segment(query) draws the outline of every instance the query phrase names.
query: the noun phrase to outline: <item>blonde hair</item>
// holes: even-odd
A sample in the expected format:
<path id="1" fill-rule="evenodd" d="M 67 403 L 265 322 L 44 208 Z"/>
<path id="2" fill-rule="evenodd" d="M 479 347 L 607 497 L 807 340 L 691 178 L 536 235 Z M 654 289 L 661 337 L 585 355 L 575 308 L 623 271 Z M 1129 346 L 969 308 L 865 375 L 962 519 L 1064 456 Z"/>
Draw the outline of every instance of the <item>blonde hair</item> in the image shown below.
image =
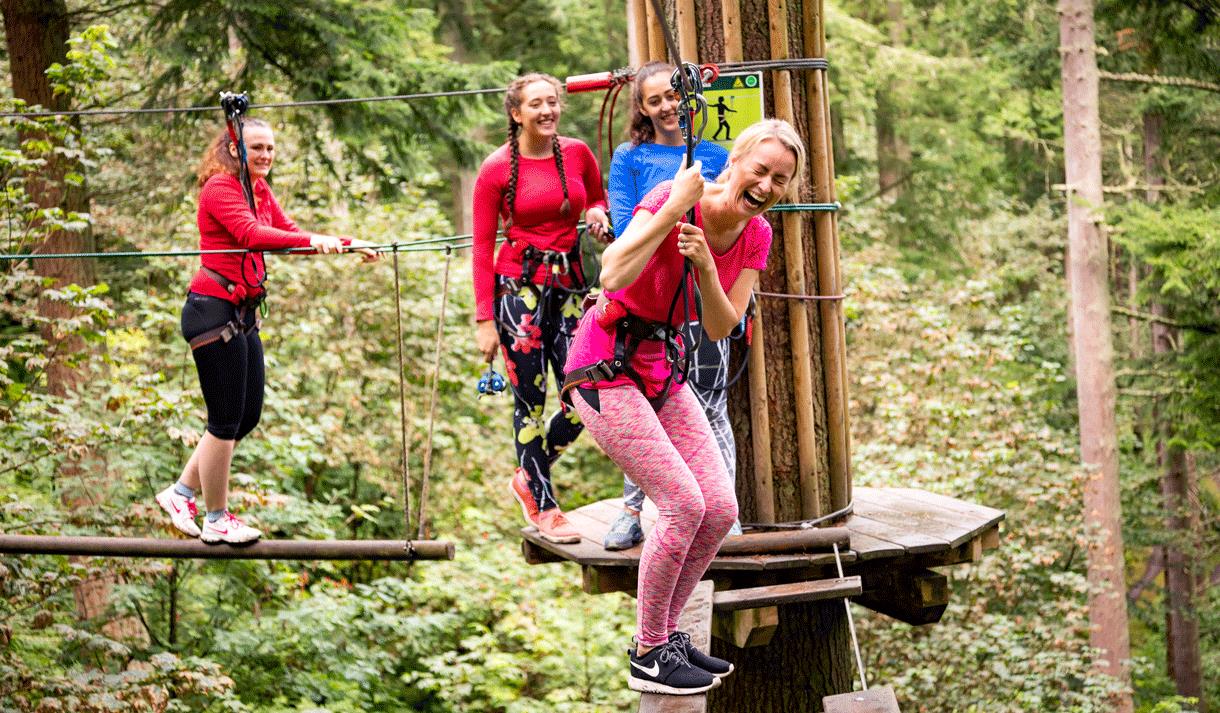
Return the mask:
<path id="1" fill-rule="evenodd" d="M 722 181 L 726 178 L 733 164 L 750 153 L 763 142 L 769 140 L 777 141 L 785 148 L 792 152 L 796 160 L 794 173 L 789 181 L 785 196 L 788 200 L 794 200 L 798 197 L 806 161 L 806 150 L 802 139 L 789 122 L 779 119 L 764 119 L 744 129 L 735 141 L 724 170 L 716 180 Z"/>

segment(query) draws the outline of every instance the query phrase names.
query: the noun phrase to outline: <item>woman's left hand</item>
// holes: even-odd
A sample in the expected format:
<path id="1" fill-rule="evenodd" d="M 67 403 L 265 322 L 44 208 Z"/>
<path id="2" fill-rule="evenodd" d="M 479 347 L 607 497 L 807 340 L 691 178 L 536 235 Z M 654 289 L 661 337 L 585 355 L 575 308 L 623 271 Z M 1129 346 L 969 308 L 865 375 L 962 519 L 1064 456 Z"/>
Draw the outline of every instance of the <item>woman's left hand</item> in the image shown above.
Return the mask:
<path id="1" fill-rule="evenodd" d="M 379 260 L 381 254 L 372 249 L 375 244 L 361 239 L 351 238 L 349 243 L 346 248 L 363 255 L 363 261 L 367 263 Z"/>
<path id="2" fill-rule="evenodd" d="M 701 270 L 707 271 L 715 269 L 715 264 L 706 241 L 704 234 L 701 228 L 689 223 L 682 222 L 678 224 L 679 232 L 677 238 L 677 245 L 679 253 L 684 257 L 690 259 L 695 266 Z"/>
<path id="3" fill-rule="evenodd" d="M 604 244 L 608 244 L 612 240 L 613 236 L 610 226 L 610 222 L 605 210 L 599 207 L 592 207 L 587 209 L 585 214 L 587 230 L 598 240 Z"/>

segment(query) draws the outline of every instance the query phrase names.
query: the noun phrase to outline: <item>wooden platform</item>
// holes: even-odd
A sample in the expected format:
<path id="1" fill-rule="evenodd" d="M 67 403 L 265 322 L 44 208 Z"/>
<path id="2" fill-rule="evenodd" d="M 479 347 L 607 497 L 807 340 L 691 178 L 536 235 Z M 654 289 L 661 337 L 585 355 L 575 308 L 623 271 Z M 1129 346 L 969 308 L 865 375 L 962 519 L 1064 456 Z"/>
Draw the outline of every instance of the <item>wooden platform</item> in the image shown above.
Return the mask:
<path id="1" fill-rule="evenodd" d="M 846 574 L 863 576 L 863 592 L 850 594 L 857 602 L 909 623 L 922 624 L 938 620 L 948 601 L 947 578 L 929 568 L 977 561 L 986 550 L 998 547 L 1002 511 L 946 496 L 908 488 L 860 488 L 855 488 L 853 514 L 839 525 L 850 532 L 850 546 L 842 555 Z M 530 563 L 570 561 L 583 565 L 583 588 L 590 593 L 634 591 L 641 546 L 616 552 L 603 549 L 603 537 L 621 510 L 621 499 L 608 499 L 568 512 L 569 519 L 582 535 L 580 543 L 562 545 L 545 541 L 533 527 L 522 529 L 524 554 Z M 712 562 L 707 576 L 717 582 L 717 591 L 835 578 L 834 556 L 830 551 L 744 556 L 719 556 Z M 654 527 L 658 512 L 650 501 L 646 501 L 641 520 L 646 533 Z"/>
<path id="2" fill-rule="evenodd" d="M 857 488 L 853 490 L 855 511 L 842 525 L 851 532 L 851 549 L 843 554 L 843 563 L 894 565 L 898 562 L 911 567 L 940 566 L 975 560 L 985 550 L 999 546 L 998 526 L 1005 516 L 1002 511 L 946 496 L 908 488 Z M 522 529 L 527 559 L 533 562 L 569 560 L 585 566 L 637 568 L 642 545 L 618 552 L 604 550 L 602 544 L 605 534 L 621 510 L 622 499 L 607 499 L 567 512 L 571 524 L 583 535 L 580 543 L 563 545 L 545 541 L 532 526 Z M 830 552 L 770 555 L 717 557 L 710 566 L 709 576 L 730 571 L 772 571 L 788 569 L 833 566 L 834 558 Z M 646 534 L 655 526 L 657 511 L 651 501 L 646 501 L 641 520 Z"/>

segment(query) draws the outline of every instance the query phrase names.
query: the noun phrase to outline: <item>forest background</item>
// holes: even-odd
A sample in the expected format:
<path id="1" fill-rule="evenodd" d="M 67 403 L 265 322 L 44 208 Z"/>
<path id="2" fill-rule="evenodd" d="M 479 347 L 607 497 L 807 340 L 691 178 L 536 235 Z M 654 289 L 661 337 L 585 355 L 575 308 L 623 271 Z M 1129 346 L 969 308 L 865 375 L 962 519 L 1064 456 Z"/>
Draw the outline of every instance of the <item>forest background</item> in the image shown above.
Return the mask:
<path id="1" fill-rule="evenodd" d="M 1098 711 L 1114 682 L 1096 673 L 1089 648 L 1076 414 L 1068 336 L 1058 16 L 1046 0 L 846 0 L 828 4 L 829 55 L 848 324 L 855 483 L 927 488 L 1007 510 L 1004 545 L 977 564 L 952 570 L 953 601 L 939 626 L 915 628 L 857 609 L 872 677 L 894 685 L 906 711 Z M 611 711 L 630 707 L 621 667 L 635 607 L 626 595 L 583 596 L 571 567 L 525 565 L 519 554 L 519 516 L 504 487 L 513 465 L 507 399 L 477 399 L 468 259 L 452 259 L 427 532 L 458 543 L 457 561 L 420 564 L 114 561 L 9 556 L 0 561 L 0 711 Z M 1204 701 L 1220 702 L 1220 344 L 1219 99 L 1211 90 L 1106 81 L 1101 98 L 1107 233 L 1111 236 L 1124 527 L 1137 710 L 1194 712 L 1203 706 L 1174 694 L 1163 572 L 1166 547 L 1188 553 Z M 563 76 L 626 65 L 625 17 L 619 4 L 563 0 L 300 2 L 292 9 L 264 0 L 5 3 L 7 109 L 19 108 L 13 59 L 42 45 L 62 54 L 51 74 L 49 106 L 84 108 L 212 104 L 221 89 L 249 90 L 256 102 L 495 87 L 524 70 Z M 0 264 L 0 527 L 4 532 L 167 536 L 151 495 L 176 475 L 202 429 L 202 406 L 177 317 L 195 259 L 145 259 L 72 264 L 78 284 L 50 289 L 28 261 Z M 273 257 L 270 310 L 263 332 L 271 377 L 263 422 L 235 460 L 236 504 L 273 537 L 402 538 L 393 277 L 388 261 L 361 267 L 354 258 Z M 302 226 L 389 243 L 456 234 L 461 176 L 501 139 L 504 122 L 495 96 L 258 112 L 274 124 L 280 148 L 272 183 L 285 208 Z M 222 115 L 215 113 L 43 120 L 3 118 L 4 253 L 27 251 L 49 239 L 109 251 L 195 248 L 193 167 Z M 1218 77 L 1217 6 L 1206 2 L 1101 3 L 1097 17 L 1102 70 Z M 404 254 L 402 281 L 411 470 L 417 495 L 445 253 Z M 619 474 L 584 438 L 558 469 L 557 485 L 567 508 L 619 493 Z M 1193 488 L 1185 511 L 1166 514 L 1160 483 L 1173 451 Z M 570 97 L 561 130 L 595 143 L 597 97 Z M 34 4 L 63 14 L 32 29 L 13 20 Z M 82 589 L 101 583 L 105 606 L 80 619 Z"/>

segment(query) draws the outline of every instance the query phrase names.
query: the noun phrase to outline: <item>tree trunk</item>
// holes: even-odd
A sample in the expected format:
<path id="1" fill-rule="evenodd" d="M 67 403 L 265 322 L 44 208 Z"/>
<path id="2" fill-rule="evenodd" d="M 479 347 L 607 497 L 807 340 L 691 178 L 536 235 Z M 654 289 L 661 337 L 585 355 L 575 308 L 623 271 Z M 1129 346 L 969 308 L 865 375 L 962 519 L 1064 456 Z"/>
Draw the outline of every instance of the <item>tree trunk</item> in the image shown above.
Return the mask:
<path id="1" fill-rule="evenodd" d="M 66 63 L 70 29 L 68 12 L 64 0 L 0 0 L 5 30 L 13 95 L 32 105 L 38 105 L 48 110 L 66 110 L 69 103 L 64 95 L 55 96 L 46 71 L 54 62 Z M 84 376 L 69 365 L 63 357 L 85 348 L 82 342 L 56 333 L 54 325 L 73 316 L 71 308 L 61 302 L 40 298 L 38 305 L 39 315 L 49 320 L 42 334 L 57 357 L 46 368 L 47 388 L 52 395 L 64 397 L 82 385 Z M 29 197 L 40 209 L 59 208 L 66 212 L 87 212 L 89 200 L 84 187 L 68 185 L 64 180 L 66 173 L 80 170 L 75 163 L 56 154 L 50 154 L 40 174 L 30 176 L 25 187 Z M 64 502 L 71 508 L 92 507 L 91 498 L 100 485 L 91 473 L 104 474 L 104 469 L 88 463 L 88 455 L 75 455 L 64 460 L 59 472 L 60 482 L 78 484 L 80 491 L 64 490 Z M 103 615 L 108 608 L 111 590 L 116 579 L 113 574 L 94 573 L 77 585 L 74 594 L 78 615 L 87 620 Z M 55 288 L 70 284 L 91 285 L 96 281 L 93 260 L 34 260 L 34 272 L 48 279 L 50 287 Z M 56 231 L 49 234 L 38 250 L 45 252 L 80 252 L 93 250 L 93 238 L 89 232 Z M 103 629 L 111 636 L 146 641 L 146 633 L 137 619 L 130 617 L 108 622 Z M 25 132 L 22 139 L 47 137 Z"/>
<path id="2" fill-rule="evenodd" d="M 709 713 L 778 713 L 822 711 L 821 697 L 851 690 L 854 672 L 846 614 L 841 600 L 779 606 L 778 626 L 770 643 L 766 646 L 741 649 L 718 639 L 713 640 L 713 654 L 734 663 L 735 671 L 709 694 Z"/>
<path id="3" fill-rule="evenodd" d="M 1164 547 L 1167 669 L 1179 695 L 1199 698 L 1199 712 L 1206 713 L 1206 704 L 1202 699 L 1202 667 L 1199 636 L 1199 625 L 1195 604 L 1198 579 L 1193 553 L 1199 527 L 1197 487 L 1184 449 L 1172 442 L 1175 430 L 1170 416 L 1159 413 L 1161 439 L 1157 448 L 1162 467 L 1161 488 L 1169 537 Z M 1146 112 L 1143 117 L 1143 154 L 1147 201 L 1154 204 L 1159 198 L 1159 188 L 1164 182 L 1160 166 L 1160 149 L 1165 117 L 1156 112 Z M 1176 329 L 1155 321 L 1152 325 L 1153 350 L 1156 355 L 1168 355 L 1175 351 Z M 1170 317 L 1166 305 L 1154 304 L 1151 311 L 1158 316 Z"/>
<path id="4" fill-rule="evenodd" d="M 1091 539 L 1088 549 L 1090 644 L 1101 651 L 1098 666 L 1123 683 L 1125 689 L 1112 703 L 1115 713 L 1129 713 L 1134 709 L 1129 687 L 1129 639 L 1126 603 L 1115 416 L 1115 389 L 1106 243 L 1098 224 L 1102 198 L 1100 127 L 1092 0 L 1059 0 L 1060 42 L 1065 139 L 1065 165 L 1068 190 L 1069 274 L 1073 322 L 1082 463 L 1090 473 L 1084 489 L 1084 522 Z"/>
<path id="5" fill-rule="evenodd" d="M 898 129 L 898 111 L 895 100 L 900 84 L 898 79 L 891 79 L 875 93 L 875 122 L 877 146 L 878 190 L 881 201 L 892 202 L 901 197 L 906 176 L 910 169 L 911 153 L 910 147 L 901 136 Z M 905 29 L 901 2 L 897 0 L 888 0 L 886 4 L 886 22 L 891 46 L 900 47 L 904 43 Z"/>

